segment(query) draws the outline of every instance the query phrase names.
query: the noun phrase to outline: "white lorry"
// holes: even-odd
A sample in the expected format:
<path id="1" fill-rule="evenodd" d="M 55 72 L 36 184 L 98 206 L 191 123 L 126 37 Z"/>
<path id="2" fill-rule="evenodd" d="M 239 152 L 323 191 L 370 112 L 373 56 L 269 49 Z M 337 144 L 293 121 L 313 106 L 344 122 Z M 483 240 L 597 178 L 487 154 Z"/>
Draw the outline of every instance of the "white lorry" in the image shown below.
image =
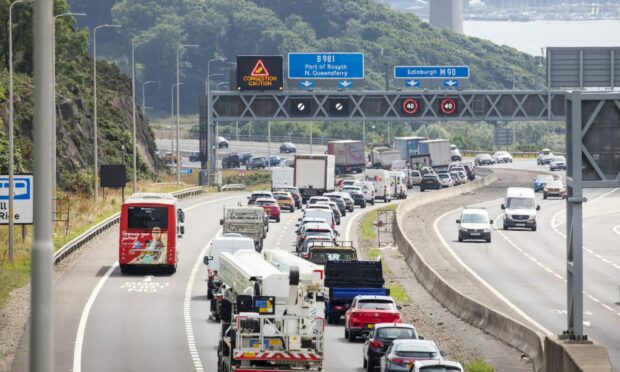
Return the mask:
<path id="1" fill-rule="evenodd" d="M 362 173 L 366 166 L 366 162 L 363 142 L 358 140 L 341 140 L 337 141 L 329 141 L 328 144 L 327 153 L 335 156 L 335 165 L 336 173 L 340 174 L 343 173 Z"/>
<path id="2" fill-rule="evenodd" d="M 391 169 L 394 163 L 400 162 L 402 157 L 401 153 L 397 150 L 386 147 L 377 147 L 372 150 L 372 163 L 373 167 L 378 168 L 387 169 L 387 170 Z"/>
<path id="3" fill-rule="evenodd" d="M 448 140 L 442 139 L 437 139 L 433 140 L 420 141 L 418 147 L 420 155 L 430 155 L 431 165 L 434 168 L 446 168 L 450 165 L 451 161 L 451 155 L 450 144 Z"/>
<path id="4" fill-rule="evenodd" d="M 317 154 L 312 155 L 295 155 L 294 168 L 294 186 L 298 188 L 301 194 L 304 204 L 311 196 L 320 196 L 327 192 L 335 191 L 335 158 L 333 155 Z"/>

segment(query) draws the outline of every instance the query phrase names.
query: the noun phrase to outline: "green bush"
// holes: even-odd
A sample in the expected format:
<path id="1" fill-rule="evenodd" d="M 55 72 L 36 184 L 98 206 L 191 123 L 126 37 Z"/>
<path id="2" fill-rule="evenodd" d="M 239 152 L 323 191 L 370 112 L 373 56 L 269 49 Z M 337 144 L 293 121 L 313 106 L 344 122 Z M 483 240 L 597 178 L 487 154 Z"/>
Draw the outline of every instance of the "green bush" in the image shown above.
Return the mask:
<path id="1" fill-rule="evenodd" d="M 468 372 L 494 372 L 495 370 L 493 367 L 480 358 L 477 359 L 472 361 L 471 361 L 465 365 L 465 370 Z"/>

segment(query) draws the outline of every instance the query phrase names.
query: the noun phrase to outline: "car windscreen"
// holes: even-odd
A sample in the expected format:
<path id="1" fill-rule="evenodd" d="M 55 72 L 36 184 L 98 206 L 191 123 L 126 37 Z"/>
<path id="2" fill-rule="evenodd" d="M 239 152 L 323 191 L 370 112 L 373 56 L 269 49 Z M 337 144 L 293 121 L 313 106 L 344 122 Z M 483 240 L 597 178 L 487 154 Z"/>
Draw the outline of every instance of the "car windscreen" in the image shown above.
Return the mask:
<path id="1" fill-rule="evenodd" d="M 445 173 L 440 173 L 438 176 L 441 178 L 450 178 L 449 174 Z"/>
<path id="2" fill-rule="evenodd" d="M 374 337 L 380 339 L 386 340 L 405 339 L 414 339 L 418 337 L 415 332 L 412 328 L 396 327 L 381 327 L 376 330 Z"/>
<path id="3" fill-rule="evenodd" d="M 232 211 L 228 212 L 227 216 L 227 220 L 236 221 L 243 221 L 254 220 L 256 221 L 261 220 L 262 216 L 254 210 L 250 211 Z"/>
<path id="4" fill-rule="evenodd" d="M 422 367 L 418 370 L 421 372 L 452 372 L 456 371 L 458 372 L 462 371 L 462 369 L 458 367 L 448 366 L 425 366 L 427 367 Z"/>
<path id="5" fill-rule="evenodd" d="M 555 178 L 551 175 L 540 175 L 536 177 L 537 182 L 538 181 L 550 181 L 554 179 Z"/>
<path id="6" fill-rule="evenodd" d="M 565 158 L 563 157 L 555 157 L 551 160 L 554 162 L 565 162 Z"/>
<path id="7" fill-rule="evenodd" d="M 312 228 L 310 228 L 305 230 L 306 234 L 312 234 L 331 235 L 331 230 Z"/>
<path id="8" fill-rule="evenodd" d="M 508 198 L 506 208 L 513 209 L 534 209 L 535 207 L 535 202 L 534 198 L 512 197 Z"/>
<path id="9" fill-rule="evenodd" d="M 358 301 L 357 306 L 358 309 L 373 310 L 397 310 L 393 302 L 388 300 L 380 300 L 374 299 L 372 300 L 362 300 Z"/>
<path id="10" fill-rule="evenodd" d="M 257 201 L 256 204 L 258 206 L 266 206 L 275 205 L 273 201 Z"/>
<path id="11" fill-rule="evenodd" d="M 548 182 L 546 185 L 547 188 L 562 188 L 564 187 L 562 182 L 560 181 L 551 181 L 553 182 Z"/>
<path id="12" fill-rule="evenodd" d="M 463 214 L 461 220 L 462 223 L 489 223 L 489 219 L 487 215 L 483 214 L 473 213 L 466 213 L 468 214 Z"/>
<path id="13" fill-rule="evenodd" d="M 310 254 L 312 259 L 325 260 L 356 260 L 356 255 L 354 251 L 349 251 L 345 250 L 339 251 L 316 251 L 312 250 Z M 315 242 L 313 245 L 314 246 L 318 245 Z M 330 244 L 334 244 L 331 241 Z M 326 246 L 329 243 L 325 243 Z"/>
<path id="14" fill-rule="evenodd" d="M 278 194 L 274 195 L 275 199 L 280 200 L 288 200 L 289 198 L 289 196 L 284 194 Z"/>
<path id="15" fill-rule="evenodd" d="M 151 229 L 157 227 L 163 230 L 168 228 L 168 207 L 151 207 L 129 206 L 128 209 L 128 229 Z"/>

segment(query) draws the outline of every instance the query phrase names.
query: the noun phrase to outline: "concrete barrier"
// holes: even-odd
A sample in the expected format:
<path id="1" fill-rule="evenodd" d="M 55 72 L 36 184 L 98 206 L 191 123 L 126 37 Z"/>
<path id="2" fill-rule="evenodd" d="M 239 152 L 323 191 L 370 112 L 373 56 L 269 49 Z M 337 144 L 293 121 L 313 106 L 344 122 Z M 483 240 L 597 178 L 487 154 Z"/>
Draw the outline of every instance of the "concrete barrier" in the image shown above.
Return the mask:
<path id="1" fill-rule="evenodd" d="M 458 187 L 444 189 L 422 194 L 403 203 L 397 209 L 396 216 L 395 241 L 400 251 L 420 282 L 427 291 L 455 315 L 471 324 L 500 339 L 530 356 L 534 362 L 537 371 L 544 371 L 544 364 L 543 340 L 541 335 L 518 321 L 498 311 L 488 308 L 472 298 L 463 294 L 451 285 L 425 261 L 413 243 L 402 230 L 403 220 L 410 211 L 423 205 L 453 197 L 484 187 L 496 182 L 498 178 L 495 174 L 491 174 L 486 177 Z"/>
<path id="2" fill-rule="evenodd" d="M 612 371 L 607 349 L 594 341 L 578 342 L 562 339 L 557 336 L 549 336 L 545 338 L 545 351 L 547 372 L 563 371 L 564 372 L 579 372 L 583 371 L 594 372 L 610 372 Z"/>

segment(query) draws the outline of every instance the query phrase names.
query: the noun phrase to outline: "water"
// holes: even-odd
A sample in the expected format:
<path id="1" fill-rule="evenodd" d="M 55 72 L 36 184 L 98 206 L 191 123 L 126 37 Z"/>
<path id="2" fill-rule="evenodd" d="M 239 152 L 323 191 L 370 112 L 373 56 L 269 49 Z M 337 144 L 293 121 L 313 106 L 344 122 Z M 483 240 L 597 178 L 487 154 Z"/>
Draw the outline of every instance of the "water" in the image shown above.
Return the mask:
<path id="1" fill-rule="evenodd" d="M 464 21 L 464 31 L 465 35 L 489 40 L 497 44 L 510 46 L 527 53 L 538 56 L 541 54 L 541 49 L 550 46 L 558 47 L 563 46 L 579 47 L 602 46 L 620 46 L 620 20 L 603 20 L 599 21 L 542 21 L 524 22 Z"/>

